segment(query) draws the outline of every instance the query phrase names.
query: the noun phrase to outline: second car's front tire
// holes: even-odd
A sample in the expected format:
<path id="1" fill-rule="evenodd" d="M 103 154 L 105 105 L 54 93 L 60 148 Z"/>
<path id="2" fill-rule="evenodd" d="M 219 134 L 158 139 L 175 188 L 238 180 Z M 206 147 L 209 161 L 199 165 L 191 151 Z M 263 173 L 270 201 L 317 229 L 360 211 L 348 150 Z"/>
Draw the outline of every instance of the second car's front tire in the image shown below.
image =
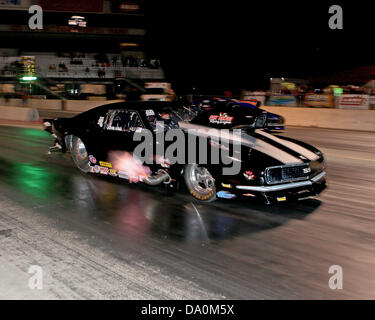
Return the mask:
<path id="1" fill-rule="evenodd" d="M 196 164 L 189 164 L 185 166 L 184 174 L 184 178 L 185 182 L 190 194 L 196 199 L 200 201 L 209 202 L 216 200 L 216 191 L 215 180 L 208 170 L 204 167 L 200 166 Z"/>

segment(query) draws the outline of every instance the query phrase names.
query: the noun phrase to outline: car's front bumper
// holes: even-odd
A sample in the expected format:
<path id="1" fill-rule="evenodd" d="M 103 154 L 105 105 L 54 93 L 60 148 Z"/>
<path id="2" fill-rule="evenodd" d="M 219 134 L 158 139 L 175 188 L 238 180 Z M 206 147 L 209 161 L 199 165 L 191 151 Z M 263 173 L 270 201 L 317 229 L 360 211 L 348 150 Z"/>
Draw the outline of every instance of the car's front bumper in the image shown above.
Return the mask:
<path id="1" fill-rule="evenodd" d="M 285 126 L 283 125 L 272 125 L 266 124 L 265 129 L 265 130 L 272 131 L 278 131 L 285 130 Z"/>
<path id="2" fill-rule="evenodd" d="M 238 185 L 230 191 L 226 191 L 225 198 L 230 198 L 228 194 L 233 194 L 233 198 L 262 198 L 267 203 L 274 203 L 292 200 L 300 200 L 319 195 L 326 187 L 326 179 L 325 181 L 326 172 L 324 171 L 307 180 L 276 185 L 254 186 Z"/>

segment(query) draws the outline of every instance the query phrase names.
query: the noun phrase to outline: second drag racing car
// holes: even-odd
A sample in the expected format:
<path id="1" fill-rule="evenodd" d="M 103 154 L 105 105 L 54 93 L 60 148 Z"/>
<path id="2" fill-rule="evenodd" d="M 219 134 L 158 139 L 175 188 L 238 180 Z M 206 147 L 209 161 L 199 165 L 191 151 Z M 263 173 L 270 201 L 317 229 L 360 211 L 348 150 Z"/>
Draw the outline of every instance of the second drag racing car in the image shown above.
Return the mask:
<path id="1" fill-rule="evenodd" d="M 218 107 L 211 110 L 205 110 L 189 121 L 182 121 L 177 112 L 179 106 L 174 103 L 146 101 L 109 104 L 95 108 L 71 118 L 44 119 L 45 128 L 55 137 L 55 148 L 70 152 L 76 166 L 83 172 L 111 176 L 136 182 L 141 182 L 152 186 L 161 185 L 172 187 L 177 189 L 186 188 L 193 197 L 200 201 L 214 201 L 217 197 L 226 198 L 259 198 L 268 203 L 299 199 L 317 195 L 326 187 L 323 155 L 319 150 L 305 143 L 286 137 L 276 137 L 263 131 L 268 115 L 258 108 L 250 117 L 244 108 L 235 105 Z M 191 142 L 185 144 L 183 160 L 172 164 L 166 155 L 168 149 L 174 142 L 166 139 L 159 145 L 153 145 L 149 157 L 151 162 L 143 163 L 134 156 L 134 151 L 140 144 L 139 140 L 134 138 L 136 134 L 149 132 L 153 141 L 157 140 L 158 134 L 165 134 L 174 129 L 181 130 L 186 142 L 193 132 L 208 132 L 210 128 L 230 135 L 229 144 L 218 142 L 213 136 L 207 135 L 207 147 L 203 153 L 218 149 L 223 154 L 223 149 L 231 149 L 219 162 L 211 161 L 210 155 L 206 161 L 201 161 L 202 148 L 197 148 L 198 156 L 193 162 L 186 157 Z M 240 164 L 239 171 L 233 174 L 223 174 L 223 168 L 228 167 L 228 159 Z M 238 138 L 239 149 L 233 149 Z M 234 136 L 235 129 L 241 135 Z M 164 161 L 153 161 L 162 157 Z"/>
<path id="2" fill-rule="evenodd" d="M 204 110 L 209 110 L 215 108 L 219 105 L 222 106 L 226 105 L 226 106 L 230 107 L 234 105 L 245 108 L 251 114 L 254 109 L 260 108 L 260 101 L 255 99 L 240 100 L 227 98 L 210 97 L 208 98 L 203 98 L 193 101 L 191 109 L 197 113 Z M 264 129 L 267 131 L 283 131 L 285 128 L 285 119 L 281 116 L 271 112 L 267 112 L 267 121 Z"/>

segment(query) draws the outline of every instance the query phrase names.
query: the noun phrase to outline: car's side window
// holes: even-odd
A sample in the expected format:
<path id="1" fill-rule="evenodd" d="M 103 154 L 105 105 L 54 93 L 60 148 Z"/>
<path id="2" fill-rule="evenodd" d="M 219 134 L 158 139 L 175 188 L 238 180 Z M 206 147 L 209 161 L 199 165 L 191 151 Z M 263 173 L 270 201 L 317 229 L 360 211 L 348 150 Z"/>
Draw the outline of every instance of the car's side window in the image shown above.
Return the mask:
<path id="1" fill-rule="evenodd" d="M 106 118 L 104 126 L 105 130 L 117 131 L 130 132 L 134 132 L 138 128 L 143 127 L 142 122 L 137 112 L 128 110 L 109 110 Z"/>

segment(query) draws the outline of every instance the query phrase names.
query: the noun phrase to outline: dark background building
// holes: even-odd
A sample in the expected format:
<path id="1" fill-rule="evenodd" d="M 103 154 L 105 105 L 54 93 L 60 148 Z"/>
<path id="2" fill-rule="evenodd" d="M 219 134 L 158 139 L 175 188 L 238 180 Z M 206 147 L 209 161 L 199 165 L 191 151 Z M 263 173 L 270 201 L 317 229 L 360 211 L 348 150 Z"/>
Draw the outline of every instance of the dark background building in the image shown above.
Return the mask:
<path id="1" fill-rule="evenodd" d="M 369 36 L 372 27 L 373 5 L 366 3 L 361 4 L 342 1 L 333 3 L 342 5 L 344 13 L 344 30 L 330 30 L 328 24 L 330 3 L 324 1 L 304 2 L 255 2 L 249 3 L 242 1 L 219 2 L 179 1 L 75 0 L 10 0 L 0 3 L 0 33 L 1 49 L 13 48 L 21 52 L 64 52 L 116 53 L 138 51 L 151 59 L 160 59 L 166 78 L 171 80 L 176 90 L 183 93 L 190 92 L 195 88 L 200 92 L 248 89 L 267 89 L 271 77 L 302 78 L 308 79 L 361 66 L 373 64 L 372 40 Z M 31 4 L 40 4 L 44 10 L 44 29 L 33 31 L 26 26 L 30 15 L 27 10 Z M 73 15 L 82 15 L 87 24 L 85 28 L 68 25 Z M 6 50 L 0 50 L 5 55 Z"/>

